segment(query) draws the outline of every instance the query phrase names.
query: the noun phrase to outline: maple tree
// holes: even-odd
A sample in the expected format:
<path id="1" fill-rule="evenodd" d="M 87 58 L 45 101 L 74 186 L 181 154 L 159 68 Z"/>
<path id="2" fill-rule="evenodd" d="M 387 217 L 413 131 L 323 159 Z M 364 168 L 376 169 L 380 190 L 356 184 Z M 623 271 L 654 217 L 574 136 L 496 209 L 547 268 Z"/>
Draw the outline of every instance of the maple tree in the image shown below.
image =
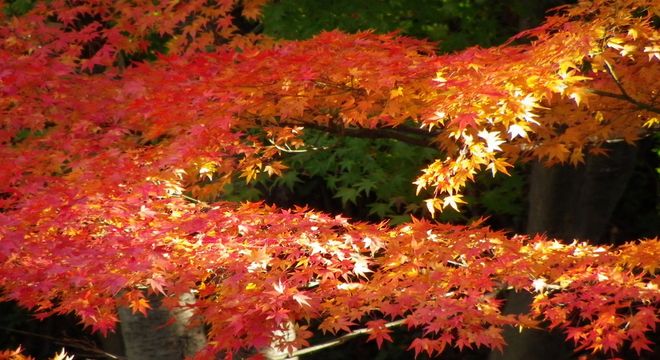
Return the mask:
<path id="1" fill-rule="evenodd" d="M 224 188 L 238 177 L 251 181 L 261 174 L 276 176 L 287 170 L 278 157 L 283 149 L 304 149 L 303 130 L 314 129 L 356 137 L 383 137 L 442 150 L 443 157 L 426 167 L 415 182 L 418 191 L 430 191 L 426 205 L 431 214 L 464 203 L 461 190 L 480 171 L 507 173 L 514 163 L 531 159 L 579 164 L 586 152 L 599 153 L 607 140 L 619 137 L 631 143 L 659 126 L 658 86 L 660 53 L 657 0 L 596 0 L 560 8 L 539 27 L 521 33 L 502 46 L 437 56 L 431 43 L 391 34 L 326 32 L 306 41 L 279 41 L 261 36 L 235 34 L 234 1 L 153 2 L 149 1 L 39 2 L 22 16 L 3 15 L 0 28 L 1 90 L 0 156 L 7 159 L 0 173 L 0 282 L 3 300 L 15 300 L 41 317 L 72 312 L 94 330 L 104 333 L 115 328 L 117 306 L 127 306 L 134 312 L 147 314 L 151 306 L 143 289 L 162 295 L 164 306 L 179 307 L 179 296 L 193 289 L 198 299 L 191 305 L 200 321 L 209 324 L 209 345 L 199 356 L 268 346 L 274 341 L 293 354 L 305 350 L 313 328 L 334 334 L 362 332 L 379 345 L 389 340 L 392 323 L 423 331 L 409 346 L 417 354 L 437 355 L 449 346 L 503 348 L 502 326 L 537 327 L 541 321 L 561 330 L 582 349 L 614 353 L 626 342 L 636 351 L 651 350 L 647 335 L 658 323 L 658 239 L 646 239 L 617 248 L 508 235 L 482 227 L 446 225 L 422 219 L 395 226 L 354 222 L 302 208 L 283 210 L 260 203 L 234 203 L 220 200 Z M 496 293 L 504 288 L 536 293 L 529 315 L 504 315 Z M 242 1 L 243 15 L 257 17 L 261 1 Z M 168 53 L 154 54 L 153 36 L 167 43 Z M 297 335 L 292 339 L 277 335 L 291 324 Z M 151 53 L 155 61 L 137 60 Z"/>
<path id="2" fill-rule="evenodd" d="M 250 200 L 267 199 L 285 208 L 297 203 L 308 204 L 315 208 L 363 220 L 378 221 L 387 219 L 392 225 L 410 221 L 410 216 L 424 216 L 426 210 L 422 200 L 429 194 L 415 194 L 415 188 L 408 185 L 419 175 L 419 170 L 440 156 L 438 147 L 423 147 L 392 139 L 352 137 L 306 128 L 302 138 L 306 145 L 304 149 L 293 150 L 283 149 L 285 153 L 281 160 L 288 167 L 282 176 L 272 177 L 261 176 L 253 183 L 245 184 L 241 181 L 232 183 L 223 197 L 234 200 Z M 558 0 L 547 0 L 536 3 L 544 6 L 520 7 L 511 2 L 408 0 L 389 0 L 374 2 L 334 1 L 319 9 L 316 1 L 287 0 L 267 3 L 258 27 L 268 36 L 293 40 L 303 40 L 321 32 L 337 29 L 351 33 L 368 30 L 383 33 L 396 31 L 403 35 L 439 41 L 435 50 L 440 53 L 465 48 L 472 45 L 490 46 L 504 42 L 520 28 L 520 21 L 540 23 L 545 13 L 544 9 Z M 451 210 L 438 214 L 438 221 L 466 221 L 488 214 L 488 223 L 499 227 L 513 225 L 508 221 L 514 219 L 521 232 L 524 208 L 522 191 L 516 193 L 516 186 L 524 185 L 524 167 L 516 167 L 509 174 L 495 177 L 484 174 L 477 176 L 477 181 L 466 189 L 468 206 L 462 207 L 460 212 Z"/>

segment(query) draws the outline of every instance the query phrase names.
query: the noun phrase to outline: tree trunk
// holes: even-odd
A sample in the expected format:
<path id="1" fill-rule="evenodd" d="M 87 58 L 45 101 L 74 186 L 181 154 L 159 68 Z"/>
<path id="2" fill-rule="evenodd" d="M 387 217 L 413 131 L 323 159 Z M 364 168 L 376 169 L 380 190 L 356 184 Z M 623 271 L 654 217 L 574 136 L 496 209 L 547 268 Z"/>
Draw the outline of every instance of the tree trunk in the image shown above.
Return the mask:
<path id="1" fill-rule="evenodd" d="M 97 337 L 97 341 L 99 345 L 101 350 L 107 353 L 121 358 L 125 357 L 125 353 L 124 342 L 122 337 L 120 328 L 121 324 L 118 324 L 115 332 L 110 332 L 105 336 L 98 334 Z"/>
<path id="2" fill-rule="evenodd" d="M 132 314 L 128 308 L 119 309 L 119 314 L 121 322 L 121 331 L 124 343 L 127 360 L 146 360 L 150 359 L 169 360 L 180 360 L 187 356 L 192 356 L 206 345 L 206 335 L 202 326 L 190 328 L 188 324 L 193 314 L 192 310 L 184 308 L 176 311 L 170 311 L 160 306 L 160 300 L 154 296 L 149 299 L 152 306 L 146 318 L 140 314 Z M 192 294 L 188 294 L 181 297 L 182 304 L 189 304 L 195 301 Z M 172 317 L 176 320 L 172 324 L 168 324 Z"/>
<path id="3" fill-rule="evenodd" d="M 608 144 L 608 156 L 586 156 L 584 164 L 578 167 L 566 166 L 545 167 L 539 163 L 534 163 L 530 174 L 529 207 L 527 229 L 528 234 L 543 233 L 550 237 L 570 241 L 574 239 L 589 241 L 593 244 L 602 242 L 607 236 L 611 217 L 620 199 L 633 172 L 637 152 L 635 147 L 621 142 Z M 568 359 L 573 357 L 572 350 L 565 346 L 563 336 L 557 332 L 525 330 L 521 333 L 513 329 L 507 329 L 504 334 L 508 345 L 502 353 L 492 352 L 489 359 Z M 507 298 L 507 302 L 504 313 L 520 313 L 527 312 L 532 300 L 530 294 L 511 293 Z"/>
<path id="4" fill-rule="evenodd" d="M 285 360 L 283 359 L 292 360 L 298 360 L 298 357 L 289 357 L 287 352 L 278 350 L 276 344 L 272 344 L 269 348 L 262 350 L 261 352 L 267 360 Z M 278 336 L 283 336 L 285 340 L 290 341 L 294 340 L 296 338 L 296 334 L 294 328 L 294 324 L 289 321 L 287 330 L 278 331 L 274 334 Z"/>
<path id="5" fill-rule="evenodd" d="M 600 243 L 605 237 L 612 214 L 624 191 L 634 169 L 637 148 L 623 143 L 614 143 L 608 147 L 610 151 L 608 155 L 599 157 L 587 156 L 585 165 L 579 167 L 561 166 L 547 168 L 537 163 L 533 165 L 530 181 L 529 208 L 527 230 L 528 234 L 544 233 L 551 237 L 567 240 L 575 239 L 588 240 L 592 243 Z"/>

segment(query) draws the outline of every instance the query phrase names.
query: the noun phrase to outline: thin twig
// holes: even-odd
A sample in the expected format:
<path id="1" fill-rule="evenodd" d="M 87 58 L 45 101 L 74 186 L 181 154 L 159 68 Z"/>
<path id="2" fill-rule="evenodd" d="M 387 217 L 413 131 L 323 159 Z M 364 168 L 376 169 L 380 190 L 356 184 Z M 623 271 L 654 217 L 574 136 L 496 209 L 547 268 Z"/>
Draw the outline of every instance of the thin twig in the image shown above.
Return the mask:
<path id="1" fill-rule="evenodd" d="M 467 264 L 463 263 L 456 262 L 451 260 L 447 260 L 447 263 L 453 265 L 460 267 L 468 267 Z"/>
<path id="2" fill-rule="evenodd" d="M 617 86 L 620 90 L 622 94 L 623 95 L 627 98 L 631 98 L 623 86 L 623 85 L 618 76 L 614 70 L 611 64 L 606 60 L 604 61 L 607 72 L 614 81 Z"/>
<path id="3" fill-rule="evenodd" d="M 336 346 L 340 345 L 349 340 L 355 337 L 371 333 L 373 329 L 366 328 L 362 328 L 353 331 L 349 333 L 337 338 L 331 341 L 312 346 L 300 350 L 294 351 L 294 352 L 281 359 L 292 359 L 298 356 L 307 354 L 327 348 Z M 402 325 L 405 323 L 405 319 L 401 319 L 399 320 L 387 323 L 384 325 L 386 328 L 390 328 Z"/>
<path id="4" fill-rule="evenodd" d="M 596 95 L 600 96 L 613 98 L 625 101 L 631 103 L 635 105 L 640 109 L 660 114 L 660 108 L 653 106 L 653 105 L 641 102 L 624 94 L 619 94 L 601 90 L 595 89 L 587 89 L 587 91 Z"/>
<path id="5" fill-rule="evenodd" d="M 277 144 L 272 140 L 274 139 L 268 139 L 269 143 L 274 146 L 274 147 L 280 151 L 288 153 L 302 153 L 307 152 L 310 150 L 316 151 L 321 150 L 325 150 L 329 148 L 327 147 L 316 147 L 312 146 L 308 148 L 302 149 L 293 149 L 289 147 L 289 146 L 285 144 L 286 147 L 283 147 Z"/>
<path id="6" fill-rule="evenodd" d="M 376 128 L 372 129 L 368 128 L 346 127 L 336 127 L 324 126 L 309 122 L 301 122 L 289 123 L 279 122 L 278 125 L 283 126 L 300 126 L 314 129 L 329 133 L 351 137 L 378 139 L 384 139 L 388 138 L 398 140 L 413 145 L 435 149 L 439 149 L 437 145 L 433 143 L 433 135 L 425 132 L 423 136 L 415 136 L 420 134 L 409 135 L 399 130 L 401 128 Z"/>
<path id="7" fill-rule="evenodd" d="M 439 132 L 435 131 L 429 131 L 422 129 L 404 125 L 394 127 L 380 128 L 344 127 L 342 123 L 330 121 L 330 125 L 322 125 L 301 119 L 295 118 L 288 118 L 287 121 L 271 121 L 267 123 L 263 123 L 259 121 L 259 116 L 255 114 L 249 114 L 248 119 L 257 120 L 257 124 L 264 126 L 281 126 L 304 127 L 338 135 L 352 137 L 378 139 L 395 139 L 413 145 L 434 149 L 438 150 L 438 146 L 434 142 Z"/>
<path id="8" fill-rule="evenodd" d="M 619 94 L 609 92 L 595 89 L 588 89 L 588 91 L 594 94 L 601 96 L 619 99 L 625 101 L 629 102 L 637 106 L 638 108 L 657 113 L 660 113 L 660 109 L 650 104 L 644 103 L 636 99 L 629 95 L 624 86 L 621 80 L 618 76 L 613 67 L 606 59 L 605 62 L 605 67 L 607 72 L 617 86 L 621 93 Z"/>
<path id="9" fill-rule="evenodd" d="M 179 194 L 179 196 L 188 200 L 194 202 L 198 204 L 202 204 L 206 205 L 207 203 L 203 201 L 199 200 L 184 194 Z"/>
<path id="10" fill-rule="evenodd" d="M 109 353 L 97 348 L 82 344 L 76 341 L 63 341 L 62 339 L 53 337 L 48 335 L 36 333 L 0 326 L 0 330 L 41 338 L 45 339 L 50 340 L 58 344 L 70 347 L 75 348 L 93 353 L 104 356 L 111 359 L 120 359 L 118 360 L 126 359 L 125 357 L 116 355 Z"/>

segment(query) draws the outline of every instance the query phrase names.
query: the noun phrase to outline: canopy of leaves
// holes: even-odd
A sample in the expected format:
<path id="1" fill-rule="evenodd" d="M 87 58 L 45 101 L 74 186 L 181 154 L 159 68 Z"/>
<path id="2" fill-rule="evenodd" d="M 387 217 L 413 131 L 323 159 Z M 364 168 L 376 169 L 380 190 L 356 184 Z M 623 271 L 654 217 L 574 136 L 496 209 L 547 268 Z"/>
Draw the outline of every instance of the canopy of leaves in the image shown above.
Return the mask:
<path id="1" fill-rule="evenodd" d="M 266 347 L 286 324 L 298 323 L 296 340 L 276 339 L 284 349 L 307 346 L 308 323 L 328 332 L 350 331 L 363 322 L 373 341 L 389 341 L 387 320 L 401 320 L 410 328 L 423 329 L 423 335 L 410 346 L 417 353 L 439 354 L 446 346 L 502 348 L 502 326 L 534 327 L 538 319 L 560 328 L 581 348 L 611 353 L 627 342 L 638 352 L 649 348 L 646 336 L 658 323 L 658 239 L 649 239 L 617 249 L 511 236 L 475 226 L 464 227 L 417 221 L 395 227 L 358 223 L 304 209 L 282 210 L 256 203 L 211 202 L 236 175 L 252 182 L 259 174 L 280 175 L 286 167 L 277 159 L 281 148 L 301 149 L 304 129 L 389 138 L 443 150 L 447 157 L 433 161 L 416 181 L 419 190 L 428 189 L 434 195 L 425 202 L 431 213 L 463 203 L 461 189 L 480 171 L 505 172 L 515 160 L 542 159 L 549 163 L 581 161 L 584 151 L 598 152 L 601 143 L 615 137 L 633 142 L 649 128 L 657 128 L 660 36 L 653 24 L 657 2 L 598 0 L 560 9 L 540 27 L 526 31 L 502 46 L 437 56 L 431 44 L 395 35 L 324 33 L 306 41 L 277 41 L 261 36 L 232 36 L 232 1 L 153 2 L 149 1 L 39 2 L 23 16 L 4 15 L 0 29 L 0 84 L 0 156 L 7 159 L 0 173 L 0 281 L 3 300 L 15 300 L 43 316 L 74 311 L 86 325 L 105 333 L 115 327 L 117 306 L 129 306 L 135 312 L 147 312 L 150 306 L 140 289 L 163 294 L 166 306 L 179 307 L 178 295 L 194 290 L 199 298 L 193 306 L 200 320 L 210 324 L 210 352 Z M 503 315 L 494 293 L 509 288 L 537 292 L 530 314 Z M 123 55 L 144 51 L 146 38 L 155 32 L 170 37 L 169 54 L 152 63 L 121 64 Z M 244 2 L 243 15 L 256 17 L 260 1 Z M 227 328 L 238 336 L 226 337 Z"/>
<path id="2" fill-rule="evenodd" d="M 416 194 L 408 185 L 431 160 L 443 156 L 436 149 L 420 147 L 395 140 L 349 137 L 342 133 L 326 134 L 307 129 L 302 138 L 308 146 L 299 150 L 282 149 L 285 153 L 282 159 L 289 169 L 281 178 L 269 179 L 261 176 L 256 184 L 244 186 L 240 181 L 229 186 L 223 198 L 256 200 L 265 197 L 270 201 L 286 206 L 293 202 L 311 205 L 329 211 L 339 212 L 363 219 L 379 220 L 385 218 L 394 224 L 409 221 L 410 215 L 427 216 L 426 206 L 420 206 L 421 200 L 427 193 Z M 396 0 L 392 1 L 334 1 L 321 7 L 315 1 L 280 1 L 267 3 L 263 10 L 262 24 L 264 33 L 278 38 L 305 39 L 324 31 L 338 29 L 349 33 L 371 29 L 378 33 L 397 31 L 407 35 L 439 41 L 439 50 L 462 49 L 475 44 L 487 46 L 503 42 L 519 28 L 523 22 L 532 18 L 539 22 L 544 9 L 557 4 L 557 0 L 546 0 L 533 3 L 513 1 L 507 2 L 451 0 Z M 491 223 L 496 215 L 517 216 L 523 212 L 520 197 L 496 188 L 503 187 L 513 188 L 521 182 L 519 177 L 500 176 L 493 181 L 489 176 L 481 176 L 469 191 L 469 212 L 445 211 L 438 217 L 441 221 L 475 219 L 482 215 L 481 209 L 488 209 Z M 480 196 L 474 196 L 477 188 Z"/>

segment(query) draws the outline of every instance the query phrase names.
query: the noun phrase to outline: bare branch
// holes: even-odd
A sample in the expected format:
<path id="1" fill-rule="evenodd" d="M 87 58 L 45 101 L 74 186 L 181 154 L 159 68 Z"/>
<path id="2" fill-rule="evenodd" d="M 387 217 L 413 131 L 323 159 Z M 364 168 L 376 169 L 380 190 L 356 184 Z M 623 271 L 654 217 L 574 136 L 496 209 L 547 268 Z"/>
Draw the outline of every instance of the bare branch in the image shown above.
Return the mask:
<path id="1" fill-rule="evenodd" d="M 641 102 L 625 94 L 619 94 L 601 90 L 595 89 L 586 89 L 591 93 L 600 96 L 613 98 L 625 101 L 633 104 L 640 109 L 660 114 L 660 108 L 648 103 Z"/>
<path id="2" fill-rule="evenodd" d="M 628 98 L 631 98 L 628 94 L 618 76 L 614 70 L 611 64 L 606 60 L 604 61 L 608 73 L 612 79 L 613 79 L 617 86 L 620 90 L 622 94 Z"/>
<path id="3" fill-rule="evenodd" d="M 312 346 L 299 350 L 295 351 L 282 359 L 286 360 L 295 358 L 295 357 L 307 354 L 318 351 L 323 349 L 340 345 L 349 340 L 360 335 L 369 334 L 372 330 L 368 328 L 362 328 L 353 331 L 349 333 L 337 338 L 331 341 Z M 384 325 L 386 328 L 390 328 L 402 325 L 405 323 L 405 319 L 401 319 L 399 320 L 387 323 Z"/>
<path id="4" fill-rule="evenodd" d="M 596 89 L 588 89 L 588 91 L 594 94 L 601 96 L 619 99 L 633 104 L 637 106 L 638 108 L 656 113 L 660 113 L 660 108 L 656 107 L 651 104 L 646 103 L 639 101 L 628 94 L 621 80 L 617 74 L 614 70 L 613 66 L 605 59 L 605 64 L 606 70 L 617 86 L 621 93 L 619 94 L 609 92 Z"/>
<path id="5" fill-rule="evenodd" d="M 301 121 L 293 123 L 278 122 L 278 126 L 301 126 L 339 135 L 354 137 L 376 139 L 388 138 L 398 140 L 412 145 L 437 149 L 439 148 L 434 142 L 434 133 L 430 133 L 421 129 L 419 132 L 410 127 L 382 128 L 373 128 L 341 127 L 325 126 L 314 123 Z"/>
<path id="6" fill-rule="evenodd" d="M 125 357 L 112 354 L 98 348 L 90 342 L 89 343 L 84 341 L 66 337 L 62 338 L 57 338 L 47 335 L 1 326 L 0 325 L 0 330 L 29 336 L 42 338 L 61 345 L 75 348 L 97 355 L 103 356 L 107 358 L 123 360 Z"/>

